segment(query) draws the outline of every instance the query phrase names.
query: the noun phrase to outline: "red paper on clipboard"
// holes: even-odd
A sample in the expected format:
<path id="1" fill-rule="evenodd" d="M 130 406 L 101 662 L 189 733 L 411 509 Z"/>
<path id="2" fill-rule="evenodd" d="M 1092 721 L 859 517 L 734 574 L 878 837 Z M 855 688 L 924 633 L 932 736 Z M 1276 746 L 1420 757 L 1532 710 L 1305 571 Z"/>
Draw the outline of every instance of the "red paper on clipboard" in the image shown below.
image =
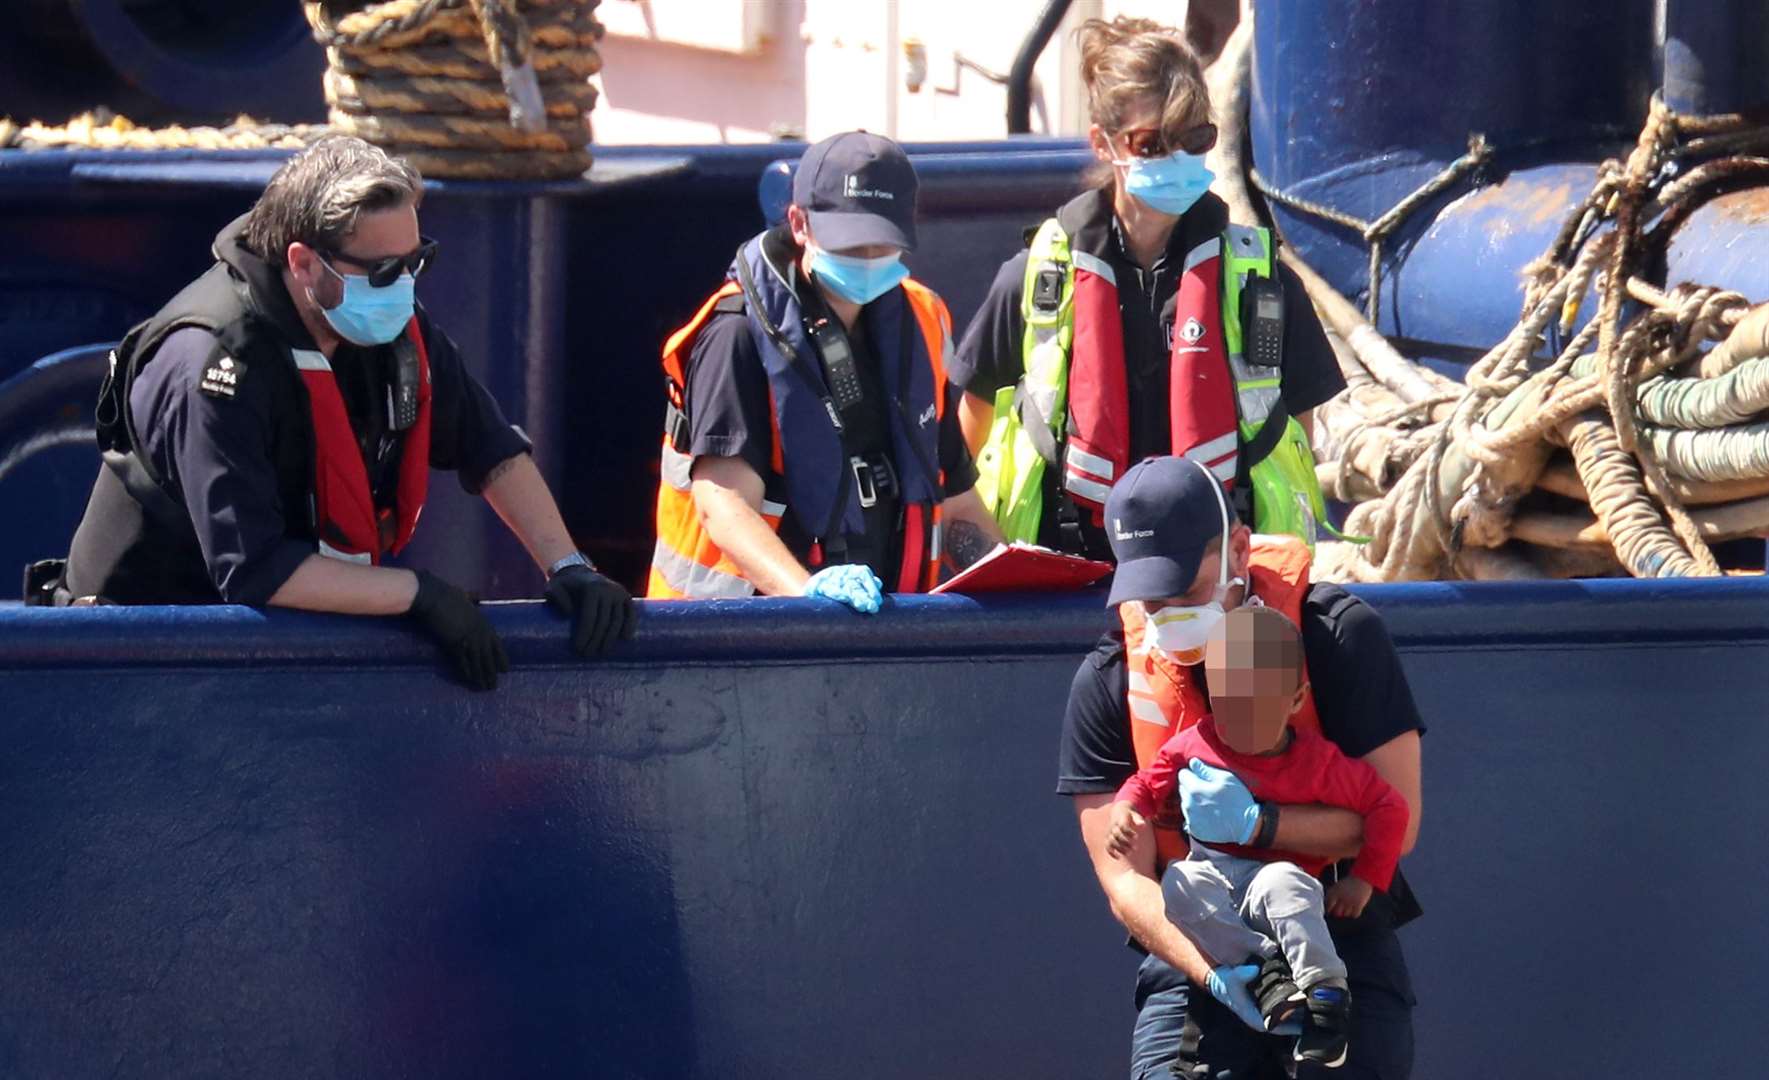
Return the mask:
<path id="1" fill-rule="evenodd" d="M 1032 545 L 1017 542 L 1010 545 L 1000 545 L 962 572 L 933 589 L 931 593 L 955 593 L 965 595 L 998 592 L 1074 591 L 1092 585 L 1113 572 L 1112 564 L 1069 555 Z"/>

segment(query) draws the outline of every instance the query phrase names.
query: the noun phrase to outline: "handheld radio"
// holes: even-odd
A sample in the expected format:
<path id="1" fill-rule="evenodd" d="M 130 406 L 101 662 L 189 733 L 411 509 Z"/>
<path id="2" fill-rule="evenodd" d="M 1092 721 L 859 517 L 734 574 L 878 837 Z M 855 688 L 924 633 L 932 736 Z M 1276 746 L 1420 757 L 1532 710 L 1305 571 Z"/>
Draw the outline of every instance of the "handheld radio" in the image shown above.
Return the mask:
<path id="1" fill-rule="evenodd" d="M 1249 274 L 1241 298 L 1241 313 L 1243 324 L 1243 345 L 1246 358 L 1250 364 L 1268 367 L 1281 366 L 1284 331 L 1284 297 L 1281 283 L 1276 278 L 1256 276 Z"/>
<path id="2" fill-rule="evenodd" d="M 418 416 L 421 373 L 416 348 L 410 341 L 403 337 L 395 344 L 393 377 L 388 388 L 388 427 L 394 431 L 406 431 L 415 424 Z"/>
<path id="3" fill-rule="evenodd" d="M 864 392 L 854 355 L 844 333 L 831 319 L 819 319 L 808 327 L 809 334 L 820 356 L 831 398 L 838 410 L 846 413 L 864 400 Z"/>

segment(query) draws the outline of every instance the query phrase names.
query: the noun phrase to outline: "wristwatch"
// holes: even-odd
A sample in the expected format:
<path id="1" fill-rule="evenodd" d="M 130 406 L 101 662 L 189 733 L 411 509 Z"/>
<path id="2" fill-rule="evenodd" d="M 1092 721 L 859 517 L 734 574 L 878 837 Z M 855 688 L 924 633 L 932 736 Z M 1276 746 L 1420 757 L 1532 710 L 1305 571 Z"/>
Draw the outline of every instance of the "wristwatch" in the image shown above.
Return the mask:
<path id="1" fill-rule="evenodd" d="M 546 577 L 548 581 L 565 569 L 574 566 L 583 566 L 595 572 L 596 568 L 592 561 L 579 551 L 574 551 L 554 562 L 546 570 Z"/>

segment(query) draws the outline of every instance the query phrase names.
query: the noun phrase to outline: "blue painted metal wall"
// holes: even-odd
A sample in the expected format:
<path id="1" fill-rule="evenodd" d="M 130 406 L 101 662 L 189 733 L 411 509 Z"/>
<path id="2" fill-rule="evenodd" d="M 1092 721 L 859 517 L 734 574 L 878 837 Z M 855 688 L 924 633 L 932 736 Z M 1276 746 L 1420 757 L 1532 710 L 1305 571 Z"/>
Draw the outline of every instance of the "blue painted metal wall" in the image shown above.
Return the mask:
<path id="1" fill-rule="evenodd" d="M 1769 103 L 1769 78 L 1750 56 L 1767 16 L 1753 0 L 1637 0 L 1599 5 L 1563 0 L 1529 4 L 1431 5 L 1399 0 L 1273 0 L 1258 10 L 1250 126 L 1254 163 L 1271 187 L 1369 222 L 1380 217 L 1465 152 L 1471 135 L 1483 134 L 1494 151 L 1490 165 L 1425 203 L 1385 242 L 1378 326 L 1408 352 L 1453 370 L 1483 353 L 1515 324 L 1521 304 L 1520 269 L 1545 251 L 1570 212 L 1589 192 L 1597 160 L 1627 154 L 1657 91 L 1677 110 L 1695 114 L 1753 109 Z M 1699 214 L 1677 232 L 1669 277 L 1720 285 L 1759 300 L 1769 298 L 1769 271 L 1741 254 L 1769 242 L 1753 193 L 1735 199 L 1733 213 Z M 1368 294 L 1368 248 L 1353 229 L 1277 204 L 1272 209 L 1286 240 L 1342 291 L 1361 300 Z"/>
<path id="2" fill-rule="evenodd" d="M 1051 794 L 1061 701 L 1077 660 L 1102 622 L 1097 596 L 1044 601 L 910 598 L 870 621 L 798 600 L 646 608 L 639 638 L 596 665 L 570 659 L 558 623 L 533 604 L 497 608 L 516 669 L 495 696 L 456 690 L 419 638 L 395 625 L 218 608 L 0 612 L 0 739 L 0 956 L 0 1074 L 23 1076 L 262 1076 L 933 1077 L 1119 1075 L 1126 1058 L 1133 962 L 1096 891 L 1063 800 Z M 1754 706 L 1769 689 L 1761 581 L 1407 586 L 1364 590 L 1389 620 L 1428 722 L 1424 838 L 1408 865 L 1428 915 L 1403 933 L 1420 991 L 1418 1075 L 1435 1079 L 1755 1075 L 1756 988 L 1769 934 L 1749 915 L 1769 876 L 1753 853 L 1769 799 L 1759 774 L 1769 743 Z"/>
<path id="3" fill-rule="evenodd" d="M 314 41 L 299 6 L 277 0 L 13 0 L 5 8 L 12 17 L 0 39 L 0 116 L 57 124 L 82 111 L 104 107 L 145 125 L 227 123 L 243 112 L 266 122 L 324 122 L 326 110 L 320 85 L 325 66 L 324 50 Z"/>

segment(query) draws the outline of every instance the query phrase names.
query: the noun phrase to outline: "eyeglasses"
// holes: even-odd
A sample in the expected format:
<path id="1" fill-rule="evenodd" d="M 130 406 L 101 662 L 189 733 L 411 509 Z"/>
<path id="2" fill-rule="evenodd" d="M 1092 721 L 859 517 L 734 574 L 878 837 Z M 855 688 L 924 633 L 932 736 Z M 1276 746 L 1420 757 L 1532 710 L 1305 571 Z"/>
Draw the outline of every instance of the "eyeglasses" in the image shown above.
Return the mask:
<path id="1" fill-rule="evenodd" d="M 1206 153 L 1215 146 L 1218 132 L 1215 124 L 1206 122 L 1184 130 L 1169 141 L 1158 127 L 1144 127 L 1121 132 L 1127 149 L 1132 156 L 1147 159 L 1170 156 L 1176 150 L 1195 155 Z"/>
<path id="2" fill-rule="evenodd" d="M 330 265 L 335 261 L 340 261 L 365 270 L 370 285 L 376 288 L 382 288 L 390 285 L 400 277 L 402 273 L 409 272 L 415 278 L 421 275 L 435 259 L 438 245 L 435 240 L 422 236 L 418 248 L 408 254 L 391 256 L 372 261 L 366 261 L 339 251 L 319 251 L 320 257 Z"/>

